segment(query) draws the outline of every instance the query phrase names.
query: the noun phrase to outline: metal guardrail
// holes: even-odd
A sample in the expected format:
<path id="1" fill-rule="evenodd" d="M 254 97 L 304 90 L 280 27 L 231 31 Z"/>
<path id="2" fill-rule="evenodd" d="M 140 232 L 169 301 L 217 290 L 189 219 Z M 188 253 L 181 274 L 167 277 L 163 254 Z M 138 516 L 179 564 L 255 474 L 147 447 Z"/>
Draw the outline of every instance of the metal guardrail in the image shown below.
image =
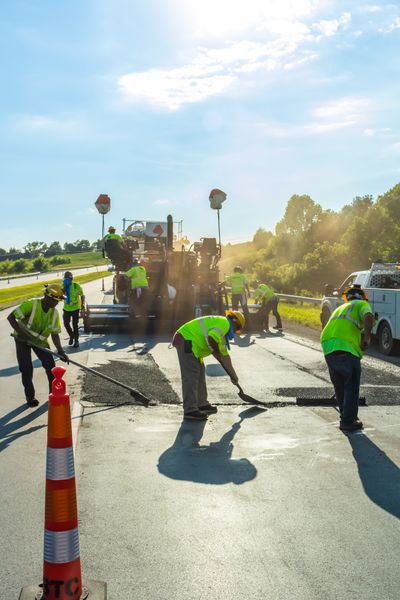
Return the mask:
<path id="1" fill-rule="evenodd" d="M 85 265 L 81 266 L 59 269 L 54 269 L 49 271 L 45 271 L 24 273 L 16 275 L 2 276 L 0 277 L 0 281 L 8 280 L 8 281 L 21 278 L 25 278 L 32 277 L 40 275 L 52 275 L 60 273 L 67 271 L 71 271 L 83 269 L 87 269 L 97 267 L 108 266 L 106 265 Z"/>
<path id="2" fill-rule="evenodd" d="M 281 299 L 283 299 L 296 302 L 306 302 L 314 304 L 321 304 L 322 300 L 322 298 L 315 298 L 309 297 L 284 294 L 277 293 L 276 296 L 277 296 Z"/>

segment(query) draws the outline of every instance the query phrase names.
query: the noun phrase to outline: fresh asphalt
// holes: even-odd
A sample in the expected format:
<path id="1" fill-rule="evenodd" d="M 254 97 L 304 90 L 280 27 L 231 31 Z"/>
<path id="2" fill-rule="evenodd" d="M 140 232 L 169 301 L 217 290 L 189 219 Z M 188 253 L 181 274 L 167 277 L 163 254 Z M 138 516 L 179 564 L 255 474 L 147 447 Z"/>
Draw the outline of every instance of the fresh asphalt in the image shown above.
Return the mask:
<path id="1" fill-rule="evenodd" d="M 344 436 L 338 429 L 338 415 L 334 408 L 301 408 L 294 405 L 296 395 L 327 395 L 332 392 L 319 346 L 288 335 L 271 337 L 246 336 L 232 346 L 232 358 L 245 392 L 272 404 L 267 411 L 243 405 L 228 378 L 212 360 L 206 361 L 210 399 L 220 410 L 205 423 L 183 422 L 181 405 L 165 405 L 161 396 L 151 408 L 85 403 L 82 420 L 74 409 L 74 424 L 81 423 L 77 435 L 75 463 L 77 477 L 82 569 L 84 578 L 107 581 L 110 598 L 138 599 L 321 600 L 398 600 L 400 587 L 398 552 L 400 505 L 400 416 L 397 387 L 399 369 L 376 358 L 366 358 L 363 394 L 378 401 L 360 410 L 365 432 Z M 0 373 L 2 403 L 0 413 L 1 526 L 4 550 L 0 570 L 3 597 L 17 599 L 20 587 L 40 581 L 42 567 L 45 454 L 46 446 L 46 404 L 33 411 L 23 407 L 20 382 L 5 312 L 0 313 L 0 332 L 4 339 Z M 146 347 L 176 393 L 180 394 L 179 370 L 174 350 L 166 342 L 133 337 L 89 335 L 73 357 L 95 368 L 115 360 L 127 365 L 133 350 Z M 79 407 L 80 373 L 76 367 L 67 367 L 66 382 L 73 401 Z M 95 304 L 102 300 L 98 281 L 85 285 L 86 296 Z M 39 369 L 34 373 L 40 399 L 47 398 L 45 374 Z M 380 393 L 389 399 L 378 405 Z"/>

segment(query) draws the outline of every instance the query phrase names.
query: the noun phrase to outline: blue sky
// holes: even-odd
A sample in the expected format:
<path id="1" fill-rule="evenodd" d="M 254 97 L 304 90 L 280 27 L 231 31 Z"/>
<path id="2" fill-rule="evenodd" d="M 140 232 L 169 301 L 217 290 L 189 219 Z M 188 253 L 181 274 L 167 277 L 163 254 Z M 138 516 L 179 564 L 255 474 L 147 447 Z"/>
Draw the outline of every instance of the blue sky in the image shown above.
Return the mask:
<path id="1" fill-rule="evenodd" d="M 217 214 L 209 208 L 209 190 L 217 186 L 228 194 L 221 213 L 222 240 L 226 242 L 250 240 L 258 227 L 273 230 L 292 194 L 308 194 L 324 208 L 339 209 L 360 194 L 380 195 L 400 181 L 399 57 L 400 53 L 400 7 L 399 3 L 314 0 L 70 0 L 17 0 L 2 3 L 0 30 L 2 92 L 0 96 L 0 181 L 1 207 L 0 248 L 20 247 L 31 241 L 60 242 L 100 238 L 101 218 L 93 205 L 99 193 L 111 196 L 112 210 L 105 218 L 106 225 L 122 226 L 122 218 L 164 220 L 168 212 L 183 223 L 184 232 L 192 240 L 217 235 Z"/>

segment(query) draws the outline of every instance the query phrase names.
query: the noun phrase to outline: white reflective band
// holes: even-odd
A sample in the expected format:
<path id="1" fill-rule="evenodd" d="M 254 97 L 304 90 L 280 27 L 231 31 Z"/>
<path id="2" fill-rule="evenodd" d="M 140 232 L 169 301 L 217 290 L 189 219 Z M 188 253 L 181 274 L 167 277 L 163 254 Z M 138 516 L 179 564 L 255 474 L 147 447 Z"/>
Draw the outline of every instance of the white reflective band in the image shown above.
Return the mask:
<path id="1" fill-rule="evenodd" d="M 14 310 L 15 315 L 21 318 L 22 319 L 23 319 L 25 315 L 22 312 L 19 307 Z"/>
<path id="2" fill-rule="evenodd" d="M 207 329 L 203 320 L 204 319 L 199 319 L 199 321 L 198 321 L 203 333 L 205 340 L 206 343 L 211 352 L 214 352 L 214 350 L 208 341 L 208 334 Z"/>
<path id="3" fill-rule="evenodd" d="M 51 329 L 54 329 L 55 323 L 56 323 L 58 314 L 56 310 L 54 310 L 53 318 L 52 321 L 51 325 Z"/>
<path id="4" fill-rule="evenodd" d="M 221 342 L 224 347 L 226 347 L 225 336 L 225 335 L 220 328 L 216 327 L 212 327 L 210 330 L 210 331 L 214 330 L 218 333 L 220 334 L 221 338 Z"/>
<path id="5" fill-rule="evenodd" d="M 37 307 L 37 299 L 34 299 L 33 302 L 32 310 L 27 324 L 28 328 L 31 328 L 36 311 Z"/>
<path id="6" fill-rule="evenodd" d="M 361 330 L 364 326 L 361 324 L 355 319 L 348 315 L 352 308 L 352 304 L 350 303 L 346 311 L 338 315 L 332 317 L 332 320 L 343 319 L 347 320 L 353 323 L 357 328 Z"/>
<path id="7" fill-rule="evenodd" d="M 79 535 L 78 528 L 66 531 L 56 532 L 45 529 L 44 536 L 44 560 L 51 563 L 66 563 L 71 562 L 79 558 Z"/>
<path id="8" fill-rule="evenodd" d="M 46 478 L 50 480 L 61 480 L 70 479 L 75 476 L 73 450 L 71 446 L 66 448 L 47 448 Z"/>

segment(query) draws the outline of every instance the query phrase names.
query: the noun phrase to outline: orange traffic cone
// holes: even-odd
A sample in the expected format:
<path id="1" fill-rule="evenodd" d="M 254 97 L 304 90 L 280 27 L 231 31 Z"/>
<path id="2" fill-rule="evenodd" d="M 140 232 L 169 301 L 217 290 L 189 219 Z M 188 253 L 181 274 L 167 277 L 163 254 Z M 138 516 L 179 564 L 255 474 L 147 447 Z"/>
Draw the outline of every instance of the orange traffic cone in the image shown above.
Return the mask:
<path id="1" fill-rule="evenodd" d="M 31 596 L 34 586 L 22 589 L 20 600 L 28 599 L 59 600 L 83 600 L 89 597 L 94 600 L 106 598 L 106 587 L 102 582 L 88 582 L 88 588 L 82 586 L 79 544 L 78 519 L 70 406 L 70 400 L 63 377 L 65 369 L 61 367 L 55 367 L 51 370 L 55 378 L 52 383 L 52 392 L 49 396 L 46 478 L 43 585 L 41 593 Z"/>

